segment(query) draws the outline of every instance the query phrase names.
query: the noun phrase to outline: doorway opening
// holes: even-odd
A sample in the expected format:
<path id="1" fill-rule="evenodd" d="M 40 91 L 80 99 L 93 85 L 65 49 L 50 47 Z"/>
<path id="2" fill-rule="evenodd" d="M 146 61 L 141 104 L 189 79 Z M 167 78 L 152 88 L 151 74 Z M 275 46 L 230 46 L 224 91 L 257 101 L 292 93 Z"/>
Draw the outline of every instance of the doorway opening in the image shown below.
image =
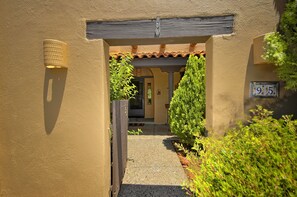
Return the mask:
<path id="1" fill-rule="evenodd" d="M 129 113 L 129 118 L 144 118 L 145 116 L 144 95 L 144 78 L 142 77 L 135 77 L 132 81 L 132 82 L 136 87 L 137 92 L 134 98 L 130 99 L 129 102 L 129 108 L 128 115 Z"/>
<path id="2" fill-rule="evenodd" d="M 178 88 L 178 84 L 182 77 L 185 70 L 186 63 L 190 55 L 200 56 L 205 54 L 205 44 L 198 39 L 197 41 L 192 43 L 162 44 L 154 44 L 146 45 L 142 44 L 136 45 L 114 46 L 110 46 L 110 54 L 112 57 L 119 58 L 124 56 L 129 52 L 133 58 L 131 63 L 134 67 L 133 73 L 134 77 L 133 83 L 137 88 L 137 94 L 129 102 L 129 108 L 128 112 L 129 118 L 129 122 L 134 124 L 139 123 L 164 124 L 168 124 L 168 113 L 169 105 L 173 95 L 174 90 Z"/>

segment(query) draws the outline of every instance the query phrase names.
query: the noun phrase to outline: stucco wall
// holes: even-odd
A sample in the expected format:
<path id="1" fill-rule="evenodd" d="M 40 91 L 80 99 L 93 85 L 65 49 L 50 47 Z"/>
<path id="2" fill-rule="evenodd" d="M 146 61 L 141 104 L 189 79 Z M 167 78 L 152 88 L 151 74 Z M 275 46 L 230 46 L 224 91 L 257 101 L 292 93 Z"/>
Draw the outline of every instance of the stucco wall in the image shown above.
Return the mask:
<path id="1" fill-rule="evenodd" d="M 154 79 L 154 123 L 159 124 L 163 124 L 167 123 L 167 115 L 168 113 L 165 104 L 168 104 L 168 89 L 169 91 L 168 82 L 168 73 L 166 72 L 162 72 L 160 68 L 151 68 L 152 73 L 153 71 Z M 175 71 L 174 76 L 174 87 L 176 87 L 177 86 L 180 79 L 179 73 Z"/>
<path id="2" fill-rule="evenodd" d="M 247 75 L 245 85 L 245 97 L 244 101 L 245 109 L 245 113 L 248 117 L 249 114 L 249 110 L 253 108 L 257 105 L 261 105 L 270 110 L 274 112 L 273 116 L 276 118 L 281 118 L 281 116 L 285 114 L 292 115 L 296 118 L 297 116 L 297 92 L 289 91 L 285 89 L 285 83 L 278 78 L 276 71 L 276 66 L 271 64 L 253 64 L 248 66 L 247 71 Z M 279 81 L 279 96 L 276 98 L 256 98 L 250 96 L 250 81 Z"/>
<path id="3" fill-rule="evenodd" d="M 85 18 L 97 18 L 100 5 L 100 2 L 90 1 L 16 1 L 0 1 L 0 62 L 1 66 L 0 79 L 0 115 L 0 196 L 108 196 L 110 183 L 110 172 L 109 123 L 109 107 L 108 84 L 106 78 L 107 68 L 108 46 L 101 40 L 88 42 L 85 38 Z M 43 41 L 47 38 L 58 39 L 69 44 L 69 70 L 61 69 L 53 70 L 45 69 L 43 61 Z"/>
<path id="4" fill-rule="evenodd" d="M 164 72 L 163 71 L 162 73 L 160 68 L 151 68 L 152 73 L 153 71 L 154 79 L 154 122 L 157 124 L 163 124 L 167 122 L 167 109 L 165 108 L 165 104 L 168 104 L 168 73 Z"/>
<path id="5" fill-rule="evenodd" d="M 270 110 L 274 111 L 274 117 L 279 118 L 285 114 L 292 114 L 296 119 L 297 115 L 297 92 L 292 92 L 285 89 L 285 82 L 281 81 L 277 76 L 276 65 L 270 64 L 262 58 L 264 51 L 263 47 L 264 43 L 264 35 L 254 39 L 254 41 L 250 51 L 249 61 L 250 63 L 247 68 L 247 71 L 245 85 L 245 114 L 249 115 L 249 110 L 257 105 L 261 105 Z M 279 93 L 278 97 L 274 98 L 259 98 L 251 97 L 250 86 L 250 81 L 279 81 Z"/>
<path id="6" fill-rule="evenodd" d="M 0 98 L 0 194 L 11 196 L 108 196 L 110 179 L 109 146 L 108 132 L 109 112 L 108 85 L 106 75 L 106 62 L 108 55 L 107 47 L 102 40 L 92 41 L 85 40 L 85 20 L 103 20 L 144 19 L 160 17 L 184 17 L 214 15 L 235 14 L 234 35 L 230 36 L 214 36 L 208 43 L 207 52 L 212 51 L 213 55 L 207 57 L 210 64 L 206 65 L 211 68 L 207 86 L 208 96 L 208 127 L 217 131 L 222 131 L 236 120 L 244 117 L 245 81 L 247 74 L 247 68 L 253 64 L 249 60 L 253 38 L 266 32 L 275 31 L 278 18 L 279 1 L 268 0 L 228 0 L 190 1 L 186 0 L 142 1 L 138 0 L 134 1 L 72 0 L 43 1 L 23 0 L 1 0 L 0 5 L 0 61 L 1 65 L 0 80 L 1 89 Z M 43 65 L 42 41 L 47 38 L 58 39 L 69 43 L 69 70 L 46 70 Z M 46 90 L 49 78 L 53 83 L 52 88 L 53 103 L 47 103 L 45 98 L 48 94 Z M 164 105 L 168 100 L 164 97 L 159 104 L 160 108 L 155 107 L 160 114 L 166 113 Z M 160 81 L 161 95 L 168 95 L 167 85 L 165 81 Z M 158 70 L 157 74 L 167 81 L 166 73 L 161 73 Z M 164 122 L 164 118 L 154 117 L 160 122 Z M 154 88 L 155 97 L 159 87 Z"/>
<path id="7" fill-rule="evenodd" d="M 252 54 L 251 52 L 252 48 L 253 38 L 265 33 L 275 30 L 279 18 L 277 9 L 279 5 L 275 5 L 273 1 L 244 1 L 246 2 L 238 1 L 232 5 L 239 3 L 237 6 L 232 8 L 235 15 L 235 32 L 231 35 L 224 35 L 214 36 L 208 40 L 206 44 L 207 74 L 207 128 L 213 131 L 217 134 L 222 134 L 230 126 L 234 125 L 236 121 L 245 117 L 244 113 L 247 106 L 245 106 L 244 101 L 248 99 L 246 81 L 250 80 L 252 76 L 257 75 L 257 69 L 252 72 L 247 72 L 248 68 L 253 67 Z M 275 74 L 266 73 L 267 77 L 264 79 L 271 80 L 275 79 Z M 222 8 L 229 3 L 223 1 L 226 3 Z M 269 68 L 267 72 L 272 71 Z"/>

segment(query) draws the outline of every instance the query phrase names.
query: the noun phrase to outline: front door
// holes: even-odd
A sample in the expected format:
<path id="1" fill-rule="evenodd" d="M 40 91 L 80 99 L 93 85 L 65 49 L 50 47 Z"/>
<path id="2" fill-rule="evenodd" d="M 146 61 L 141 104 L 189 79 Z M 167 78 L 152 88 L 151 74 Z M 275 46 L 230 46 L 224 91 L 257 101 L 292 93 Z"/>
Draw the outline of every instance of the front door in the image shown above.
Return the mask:
<path id="1" fill-rule="evenodd" d="M 129 117 L 144 117 L 144 78 L 136 77 L 132 80 L 132 83 L 136 86 L 137 92 L 137 93 L 133 99 L 130 99 L 129 104 Z"/>

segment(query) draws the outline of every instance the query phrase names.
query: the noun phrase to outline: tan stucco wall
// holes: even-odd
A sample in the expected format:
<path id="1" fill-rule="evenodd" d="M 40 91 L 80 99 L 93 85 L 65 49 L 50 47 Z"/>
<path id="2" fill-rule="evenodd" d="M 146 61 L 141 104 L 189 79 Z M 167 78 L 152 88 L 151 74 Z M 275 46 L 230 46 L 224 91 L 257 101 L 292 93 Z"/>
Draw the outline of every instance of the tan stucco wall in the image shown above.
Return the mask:
<path id="1" fill-rule="evenodd" d="M 168 93 L 169 89 L 168 84 L 168 73 L 166 72 L 162 72 L 160 68 L 151 68 L 152 73 L 153 71 L 154 79 L 154 122 L 157 124 L 163 124 L 167 123 L 167 115 L 168 113 L 165 104 L 168 104 Z M 180 82 L 180 77 L 179 72 L 175 72 L 174 75 L 174 87 L 177 87 L 179 80 Z M 160 94 L 157 93 L 160 92 Z"/>
<path id="2" fill-rule="evenodd" d="M 235 15 L 235 31 L 233 35 L 214 36 L 208 40 L 206 44 L 207 72 L 207 111 L 206 115 L 207 119 L 207 128 L 214 131 L 218 134 L 222 134 L 226 128 L 233 125 L 236 121 L 245 117 L 244 112 L 246 107 L 244 104 L 244 100 L 248 99 L 248 94 L 244 93 L 247 91 L 246 80 L 250 80 L 251 76 L 257 75 L 257 69 L 252 72 L 247 72 L 248 68 L 253 66 L 252 55 L 252 51 L 253 38 L 265 33 L 273 31 L 276 29 L 276 25 L 278 21 L 278 14 L 275 9 L 273 1 L 238 1 L 232 5 L 234 6 L 238 3 L 237 7 L 232 7 L 232 11 Z M 265 74 L 270 76 L 265 79 L 270 80 L 275 79 L 275 74 Z M 222 8 L 229 4 L 225 1 L 226 4 L 221 7 Z M 270 73 L 271 69 L 266 71 Z"/>
<path id="3" fill-rule="evenodd" d="M 98 14 L 101 3 L 96 1 L 5 1 L 0 1 L 0 62 L 1 66 L 0 79 L 0 166 L 0 196 L 108 196 L 110 181 L 110 172 L 109 123 L 109 107 L 108 84 L 106 78 L 106 69 L 108 53 L 108 46 L 101 40 L 88 42 L 85 38 L 85 23 L 84 18 L 98 18 Z M 43 48 L 42 41 L 47 38 L 58 39 L 69 44 L 69 70 L 46 70 L 43 61 Z"/>
<path id="4" fill-rule="evenodd" d="M 238 119 L 243 118 L 244 114 L 245 87 L 247 75 L 247 68 L 253 64 L 249 60 L 253 38 L 264 33 L 274 31 L 279 18 L 276 9 L 280 1 L 254 0 L 237 0 L 185 1 L 181 0 L 147 1 L 138 1 L 69 0 L 45 1 L 1 0 L 0 5 L 0 61 L 1 65 L 0 80 L 1 89 L 0 98 L 0 194 L 11 196 L 108 196 L 110 180 L 110 167 L 108 129 L 109 113 L 108 85 L 106 75 L 106 62 L 108 55 L 108 48 L 102 40 L 88 42 L 85 38 L 85 20 L 103 20 L 144 19 L 160 17 L 183 17 L 212 15 L 235 14 L 234 36 L 215 36 L 208 41 L 206 52 L 212 51 L 212 55 L 207 57 L 209 71 L 207 90 L 207 99 L 208 128 L 220 132 Z M 69 43 L 69 70 L 45 70 L 43 63 L 42 41 L 47 38 L 58 39 Z M 160 87 L 154 87 L 155 101 L 158 101 L 156 92 L 159 88 L 163 97 L 159 99 L 159 103 L 155 102 L 155 122 L 164 123 L 165 119 L 156 115 L 166 113 L 165 105 L 168 101 L 168 96 L 167 74 L 156 70 L 154 73 L 161 78 L 155 78 L 155 85 L 160 83 Z M 47 82 L 52 78 L 53 84 L 53 103 L 49 104 L 45 101 Z"/>
<path id="5" fill-rule="evenodd" d="M 281 81 L 277 76 L 276 66 L 272 64 L 268 64 L 268 62 L 264 60 L 262 56 L 264 52 L 264 35 L 256 37 L 253 42 L 251 49 L 250 57 L 249 62 L 254 62 L 254 64 L 249 64 L 247 68 L 247 75 L 245 83 L 245 114 L 249 114 L 249 110 L 257 105 L 261 105 L 268 109 L 273 111 L 276 118 L 280 118 L 283 114 L 292 114 L 296 119 L 297 115 L 297 92 L 293 92 L 289 91 L 284 88 L 285 82 Z M 278 98 L 254 98 L 250 96 L 250 81 L 280 81 L 279 94 Z"/>
<path id="6" fill-rule="evenodd" d="M 163 71 L 162 73 L 160 68 L 151 68 L 152 73 L 153 71 L 154 79 L 154 122 L 157 124 L 163 124 L 167 122 L 167 111 L 165 107 L 165 104 L 168 104 L 168 73 L 164 72 Z M 159 95 L 158 93 L 159 91 Z"/>
<path id="7" fill-rule="evenodd" d="M 248 66 L 247 71 L 247 75 L 245 85 L 245 97 L 244 101 L 245 109 L 245 114 L 249 116 L 249 110 L 253 108 L 257 105 L 261 105 L 268 109 L 273 111 L 276 118 L 280 118 L 283 114 L 292 114 L 296 119 L 297 115 L 297 92 L 292 92 L 285 89 L 285 83 L 278 78 L 276 71 L 276 66 L 271 64 L 253 64 Z M 279 96 L 276 98 L 255 98 L 250 96 L 250 81 L 279 81 Z"/>

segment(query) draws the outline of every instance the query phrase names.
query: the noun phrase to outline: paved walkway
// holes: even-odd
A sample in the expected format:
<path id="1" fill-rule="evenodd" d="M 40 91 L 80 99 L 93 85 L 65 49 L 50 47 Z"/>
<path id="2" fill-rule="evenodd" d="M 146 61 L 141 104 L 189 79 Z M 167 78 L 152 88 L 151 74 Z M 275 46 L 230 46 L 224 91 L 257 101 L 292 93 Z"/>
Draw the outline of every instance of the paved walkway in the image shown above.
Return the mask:
<path id="1" fill-rule="evenodd" d="M 138 136 L 128 136 L 128 160 L 127 167 L 119 196 L 124 197 L 183 197 L 187 196 L 180 186 L 187 178 L 174 149 L 171 142 L 174 138 L 168 131 L 168 127 L 164 125 L 145 124 L 144 126 L 133 126 L 128 129 L 135 129 L 140 128 L 143 130 L 143 134 Z"/>

